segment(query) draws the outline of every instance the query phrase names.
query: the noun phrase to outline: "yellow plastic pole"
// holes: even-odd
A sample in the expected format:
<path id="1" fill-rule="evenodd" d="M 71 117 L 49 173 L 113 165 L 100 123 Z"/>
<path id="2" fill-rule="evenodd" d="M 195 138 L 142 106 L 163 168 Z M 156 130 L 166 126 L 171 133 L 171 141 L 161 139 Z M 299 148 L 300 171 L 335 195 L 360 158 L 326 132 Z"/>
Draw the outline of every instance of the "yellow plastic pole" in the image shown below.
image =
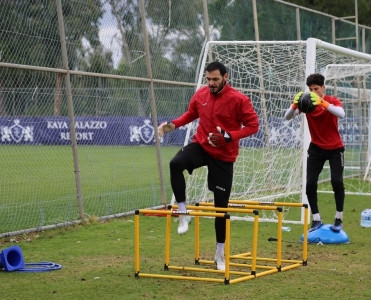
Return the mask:
<path id="1" fill-rule="evenodd" d="M 281 267 L 282 251 L 282 220 L 283 222 L 282 208 L 278 208 L 278 216 L 277 235 L 277 268 L 280 272 L 281 271 Z"/>
<path id="2" fill-rule="evenodd" d="M 166 232 L 165 249 L 165 258 L 164 269 L 166 270 L 169 265 L 170 253 L 170 238 L 171 220 L 171 216 L 169 213 L 166 217 Z"/>
<path id="3" fill-rule="evenodd" d="M 225 215 L 226 223 L 226 227 L 225 246 L 225 284 L 229 284 L 229 279 L 230 273 L 229 275 L 230 269 L 229 271 L 230 248 L 230 216 L 227 212 Z"/>
<path id="4" fill-rule="evenodd" d="M 135 276 L 137 277 L 139 273 L 140 262 L 139 261 L 139 248 L 140 250 L 139 243 L 139 211 L 137 211 L 135 212 L 134 221 L 134 230 L 135 248 Z"/>
<path id="5" fill-rule="evenodd" d="M 307 265 L 307 256 L 308 252 L 307 251 L 308 244 L 308 206 L 309 205 L 305 204 L 304 209 L 304 215 L 303 238 L 303 265 Z"/>
<path id="6" fill-rule="evenodd" d="M 187 205 L 187 210 L 196 211 L 211 211 L 224 213 L 229 212 L 234 212 L 239 213 L 237 212 L 244 213 L 253 213 L 253 209 L 247 208 L 234 208 L 236 207 L 228 208 L 219 207 L 207 206 L 197 206 Z M 190 212 L 186 214 L 192 215 L 192 213 Z M 177 208 L 176 204 L 172 207 Z M 274 210 L 276 209 L 271 209 L 270 207 L 270 210 Z M 176 213 L 180 213 L 182 212 L 178 212 Z"/>
<path id="7" fill-rule="evenodd" d="M 223 279 L 219 278 L 201 277 L 183 276 L 179 275 L 167 275 L 157 274 L 141 273 L 141 277 L 160 278 L 168 279 L 185 280 L 197 281 L 216 282 L 223 283 Z"/>
<path id="8" fill-rule="evenodd" d="M 283 206 L 296 207 L 302 207 L 302 203 L 281 202 L 272 202 L 262 201 L 246 200 L 235 200 L 231 199 L 230 201 L 229 199 L 229 203 L 242 204 L 246 204 L 257 205 L 258 202 L 260 204 L 258 205 L 270 206 L 274 206 L 279 207 Z"/>
<path id="9" fill-rule="evenodd" d="M 195 216 L 195 251 L 195 263 L 197 264 L 199 263 L 200 255 L 200 225 L 199 216 Z"/>
<path id="10" fill-rule="evenodd" d="M 293 269 L 301 266 L 303 264 L 299 263 L 295 263 L 297 264 L 292 264 L 288 266 L 282 267 L 282 271 L 281 269 L 282 272 L 285 271 Z"/>
<path id="11" fill-rule="evenodd" d="M 255 276 L 256 274 L 256 269 L 257 253 L 258 235 L 258 228 L 259 216 L 259 212 L 256 210 L 254 210 L 254 216 L 253 235 L 252 256 L 252 261 L 251 274 Z"/>

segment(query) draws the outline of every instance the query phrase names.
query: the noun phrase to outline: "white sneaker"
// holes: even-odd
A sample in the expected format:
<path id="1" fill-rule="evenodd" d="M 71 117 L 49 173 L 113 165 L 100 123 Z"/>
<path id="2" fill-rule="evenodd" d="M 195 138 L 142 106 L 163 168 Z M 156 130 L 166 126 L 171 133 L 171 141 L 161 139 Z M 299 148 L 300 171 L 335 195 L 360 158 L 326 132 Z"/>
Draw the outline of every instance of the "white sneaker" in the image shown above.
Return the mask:
<path id="1" fill-rule="evenodd" d="M 222 254 L 218 252 L 216 252 L 214 259 L 215 262 L 218 270 L 226 271 L 225 270 L 225 259 L 224 254 Z"/>
<path id="2" fill-rule="evenodd" d="M 178 233 L 179 234 L 181 235 L 186 233 L 188 230 L 188 225 L 191 221 L 191 217 L 186 215 L 179 215 Z"/>

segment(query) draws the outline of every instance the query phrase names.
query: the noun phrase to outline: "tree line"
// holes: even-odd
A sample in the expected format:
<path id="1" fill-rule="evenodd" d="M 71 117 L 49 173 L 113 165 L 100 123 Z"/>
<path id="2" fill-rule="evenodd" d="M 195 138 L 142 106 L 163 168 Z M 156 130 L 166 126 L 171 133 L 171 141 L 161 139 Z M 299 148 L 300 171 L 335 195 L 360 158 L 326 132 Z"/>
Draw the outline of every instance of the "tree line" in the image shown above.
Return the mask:
<path id="1" fill-rule="evenodd" d="M 68 51 L 69 68 L 73 70 L 137 77 L 147 77 L 141 18 L 138 0 L 91 0 L 82 2 L 62 0 L 63 13 Z M 146 19 L 149 35 L 153 77 L 159 79 L 186 82 L 195 82 L 205 41 L 203 1 L 199 0 L 175 1 L 155 0 L 145 0 Z M 62 57 L 57 13 L 55 1 L 45 0 L 4 0 L 0 8 L 0 61 L 11 63 L 56 68 L 62 68 Z M 65 77 L 60 74 L 19 69 L 0 68 L 0 115 L 67 115 L 66 98 L 63 87 Z M 75 105 L 75 113 L 81 115 L 104 115 L 121 114 L 150 115 L 148 85 L 144 83 L 95 77 L 72 76 Z M 232 1 L 222 0 L 208 1 L 209 25 L 212 40 L 255 40 L 255 35 L 251 1 L 239 0 Z M 257 0 L 260 40 L 296 40 L 295 19 L 295 11 L 272 0 Z M 192 88 L 185 88 L 181 91 L 177 88 L 171 89 L 165 85 L 156 85 L 157 92 L 157 102 L 160 114 L 177 114 L 179 110 L 183 110 L 192 92 Z M 296 0 L 291 2 L 332 14 L 351 12 L 353 8 L 348 0 L 306 1 Z M 303 22 L 311 26 L 303 26 L 302 40 L 308 37 L 315 37 L 325 40 L 331 40 L 331 27 L 322 19 L 313 22 L 310 16 L 303 15 Z M 116 38 L 120 43 L 120 58 L 117 67 L 114 63 L 113 51 L 107 43 L 103 43 L 99 35 L 108 13 L 116 30 Z M 359 22 L 369 22 L 370 8 L 366 0 L 358 0 L 359 12 Z M 181 105 L 174 103 L 174 99 L 179 99 Z"/>

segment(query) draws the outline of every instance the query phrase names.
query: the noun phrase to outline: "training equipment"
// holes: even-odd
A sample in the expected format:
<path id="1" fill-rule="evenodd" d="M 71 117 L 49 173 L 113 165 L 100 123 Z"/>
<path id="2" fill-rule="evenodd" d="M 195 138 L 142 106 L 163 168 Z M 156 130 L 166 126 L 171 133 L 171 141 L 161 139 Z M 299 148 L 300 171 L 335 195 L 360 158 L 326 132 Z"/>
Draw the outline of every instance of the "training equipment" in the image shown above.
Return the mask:
<path id="1" fill-rule="evenodd" d="M 21 248 L 18 246 L 12 246 L 10 247 L 2 250 L 0 254 L 0 268 L 4 268 L 5 271 L 9 272 L 17 270 L 24 268 L 25 264 Z"/>
<path id="2" fill-rule="evenodd" d="M 262 201 L 307 202 L 305 193 L 306 175 L 306 154 L 310 141 L 310 136 L 304 114 L 300 115 L 289 121 L 284 120 L 284 115 L 298 91 L 308 91 L 305 82 L 308 75 L 317 72 L 322 73 L 326 78 L 326 94 L 337 96 L 342 102 L 347 117 L 339 120 L 339 129 L 347 150 L 345 156 L 344 184 L 347 195 L 353 193 L 367 195 L 371 195 L 371 178 L 369 170 L 371 166 L 371 131 L 368 126 L 371 122 L 371 113 L 370 102 L 371 92 L 369 88 L 371 80 L 371 55 L 347 49 L 315 39 L 310 38 L 306 41 L 211 41 L 207 43 L 201 64 L 198 85 L 200 87 L 205 84 L 203 71 L 208 63 L 215 60 L 221 61 L 227 66 L 229 75 L 228 80 L 231 85 L 247 95 L 251 100 L 260 120 L 260 127 L 258 133 L 240 141 L 240 154 L 235 164 L 231 199 Z M 207 188 L 207 168 L 199 168 L 187 177 L 187 204 L 198 201 L 213 202 L 213 195 Z M 328 163 L 326 163 L 320 179 L 319 192 L 332 193 Z M 188 134 L 184 144 L 190 143 L 197 127 L 197 121 L 188 127 Z M 265 220 L 277 220 L 277 215 L 273 212 L 263 212 Z M 251 216 L 241 216 L 240 218 L 251 219 Z M 289 219 L 294 222 L 302 222 L 302 220 Z M 289 209 L 285 208 L 285 217 Z"/>
<path id="3" fill-rule="evenodd" d="M 135 211 L 134 222 L 134 260 L 135 278 L 148 277 L 170 279 L 215 282 L 231 284 L 259 278 L 263 276 L 290 270 L 307 265 L 307 249 L 308 209 L 308 205 L 297 203 L 288 204 L 292 206 L 304 210 L 304 217 L 303 231 L 304 239 L 302 243 L 302 260 L 296 259 L 288 259 L 282 258 L 286 251 L 282 251 L 282 234 L 283 212 L 282 207 L 286 203 L 273 202 L 269 205 L 259 204 L 253 201 L 249 203 L 243 203 L 243 201 L 231 200 L 227 208 L 216 207 L 211 203 L 201 202 L 196 205 L 186 205 L 190 210 L 188 214 L 194 218 L 195 228 L 194 233 L 194 259 L 190 260 L 191 266 L 187 265 L 185 258 L 180 259 L 182 265 L 170 264 L 171 232 L 172 217 L 179 213 L 177 205 L 168 205 L 166 209 L 161 210 L 141 209 Z M 140 269 L 141 265 L 140 254 L 141 247 L 140 240 L 140 216 L 153 216 L 154 212 L 166 215 L 164 272 L 160 274 L 148 273 Z M 225 218 L 225 231 L 224 256 L 217 246 L 215 257 L 211 260 L 207 250 L 201 252 L 200 229 L 206 221 L 199 222 L 201 217 L 216 218 Z M 251 252 L 244 247 L 244 253 L 232 254 L 234 247 L 231 247 L 231 231 L 232 225 L 231 221 L 232 215 L 240 212 L 254 214 L 253 226 L 248 226 L 252 231 L 252 243 L 248 243 L 252 248 Z M 259 218 L 259 213 L 265 210 L 276 211 L 278 218 L 276 223 L 267 224 L 273 228 L 272 232 L 277 234 L 275 239 L 277 243 L 276 254 L 273 258 L 256 256 L 258 252 Z M 153 260 L 148 258 L 143 264 L 146 269 L 150 271 L 157 269 L 149 265 Z M 200 254 L 205 255 L 210 259 L 201 259 Z M 172 260 L 179 260 L 179 256 L 175 255 Z M 199 274 L 212 274 L 208 277 Z M 242 236 L 238 243 L 244 242 Z M 183 272 L 176 276 L 176 271 Z M 149 239 L 144 239 L 146 243 Z"/>
<path id="4" fill-rule="evenodd" d="M 225 145 L 226 143 L 231 141 L 231 138 L 229 133 L 219 127 L 217 127 L 217 131 L 209 134 L 209 135 L 208 139 L 210 144 L 215 147 L 221 147 Z"/>
<path id="5" fill-rule="evenodd" d="M 334 232 L 331 228 L 332 224 L 325 224 L 318 229 L 311 232 L 308 232 L 307 241 L 308 243 L 323 244 L 345 244 L 350 243 L 350 240 L 348 236 L 344 230 L 340 230 L 339 232 Z M 304 242 L 304 235 L 301 235 L 300 241 Z"/>
<path id="6" fill-rule="evenodd" d="M 55 263 L 46 261 L 42 261 L 44 262 L 30 263 L 25 263 L 25 267 L 17 270 L 19 272 L 47 272 L 55 270 L 59 270 L 63 267 L 61 266 L 63 265 Z"/>
<path id="7" fill-rule="evenodd" d="M 303 93 L 299 100 L 297 105 L 300 111 L 304 113 L 309 113 L 315 110 L 316 106 L 315 105 L 317 104 L 313 104 L 311 96 L 312 93 Z"/>
<path id="8" fill-rule="evenodd" d="M 20 246 L 11 246 L 11 247 L 4 249 L 0 252 L 0 269 L 2 268 L 8 272 L 16 271 L 21 272 L 45 272 L 54 270 L 58 270 L 63 267 L 59 264 L 54 263 L 45 261 L 36 263 L 25 263 L 24 260 L 22 251 Z"/>
<path id="9" fill-rule="evenodd" d="M 298 92 L 294 98 L 293 103 L 293 109 L 296 109 L 298 105 L 299 100 L 303 93 L 304 92 L 299 92 L 299 94 Z"/>
<path id="10" fill-rule="evenodd" d="M 309 95 L 310 101 L 311 99 L 312 104 L 316 106 L 321 104 L 322 99 L 314 92 L 310 92 Z"/>
<path id="11" fill-rule="evenodd" d="M 328 108 L 329 104 L 329 103 L 321 98 L 314 92 L 311 92 L 309 93 L 311 101 L 313 105 L 322 107 L 326 109 Z"/>

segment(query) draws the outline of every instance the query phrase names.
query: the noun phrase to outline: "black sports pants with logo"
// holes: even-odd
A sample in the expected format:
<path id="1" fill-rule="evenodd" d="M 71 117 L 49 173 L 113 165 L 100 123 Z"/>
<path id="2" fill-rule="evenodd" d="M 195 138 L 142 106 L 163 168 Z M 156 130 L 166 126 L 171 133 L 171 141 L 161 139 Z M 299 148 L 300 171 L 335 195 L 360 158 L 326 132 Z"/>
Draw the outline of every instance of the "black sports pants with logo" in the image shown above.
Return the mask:
<path id="1" fill-rule="evenodd" d="M 190 143 L 181 149 L 170 162 L 170 168 L 171 184 L 175 198 L 177 202 L 182 202 L 186 201 L 186 185 L 183 171 L 186 169 L 191 176 L 193 170 L 206 165 L 208 169 L 208 189 L 214 193 L 214 207 L 228 207 L 229 198 L 231 190 L 233 178 L 233 162 L 224 162 L 213 158 L 205 152 L 199 144 L 195 143 Z M 216 241 L 219 243 L 225 243 L 225 218 L 215 218 L 215 223 Z"/>
<path id="2" fill-rule="evenodd" d="M 317 192 L 318 180 L 320 174 L 327 159 L 329 162 L 332 188 L 333 188 L 336 206 L 336 211 L 343 212 L 345 193 L 343 181 L 344 159 L 344 147 L 332 150 L 326 150 L 319 147 L 312 143 L 311 142 L 308 149 L 307 166 L 307 175 L 306 192 L 311 210 L 312 214 L 319 213 Z"/>

